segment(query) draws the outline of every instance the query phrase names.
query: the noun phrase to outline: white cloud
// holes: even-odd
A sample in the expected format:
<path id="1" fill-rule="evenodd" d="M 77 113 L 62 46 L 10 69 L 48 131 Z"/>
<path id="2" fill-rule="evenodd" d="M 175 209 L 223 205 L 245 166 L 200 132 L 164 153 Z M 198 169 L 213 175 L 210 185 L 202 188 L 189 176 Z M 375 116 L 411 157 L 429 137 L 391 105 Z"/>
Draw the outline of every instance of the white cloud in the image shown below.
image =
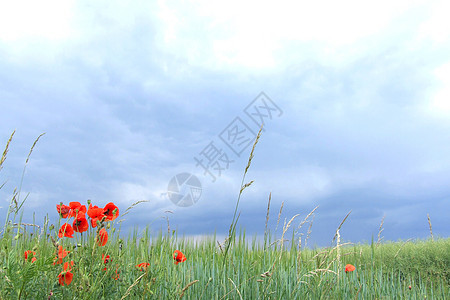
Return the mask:
<path id="1" fill-rule="evenodd" d="M 448 11 L 450 11 L 450 2 L 443 0 L 438 1 L 433 1 L 434 5 L 431 7 L 429 16 L 428 20 L 422 23 L 419 29 L 419 36 L 424 39 L 429 40 L 435 43 L 445 43 L 450 41 L 450 22 L 448 16 Z"/>
<path id="2" fill-rule="evenodd" d="M 355 52 L 364 52 L 375 46 L 370 43 L 364 46 L 360 44 L 355 47 L 348 47 L 366 38 L 381 33 L 397 32 L 398 25 L 394 22 L 411 11 L 411 16 L 407 21 L 413 24 L 421 21 L 414 9 L 426 2 L 423 1 L 380 1 L 371 3 L 351 0 L 345 1 L 317 1 L 313 2 L 293 1 L 264 2 L 258 1 L 233 1 L 224 2 L 202 1 L 181 5 L 164 1 L 159 2 L 161 8 L 159 29 L 162 33 L 161 43 L 162 49 L 176 56 L 185 58 L 190 64 L 213 69 L 247 68 L 255 70 L 270 69 L 282 65 L 295 63 L 291 60 L 295 56 L 302 61 L 313 58 L 336 60 L 341 56 L 354 56 Z"/>
<path id="3" fill-rule="evenodd" d="M 447 118 L 450 117 L 450 62 L 440 66 L 434 70 L 434 74 L 436 79 L 438 83 L 438 87 L 435 92 L 431 96 L 428 109 L 430 113 L 434 115 L 434 116 Z"/>
<path id="4" fill-rule="evenodd" d="M 0 4 L 0 40 L 7 41 L 16 41 L 21 39 L 38 38 L 53 40 L 63 39 L 69 36 L 71 32 L 71 26 L 70 22 L 73 13 L 74 1 L 65 1 L 51 0 L 33 1 L 19 0 L 17 1 L 2 1 Z"/>

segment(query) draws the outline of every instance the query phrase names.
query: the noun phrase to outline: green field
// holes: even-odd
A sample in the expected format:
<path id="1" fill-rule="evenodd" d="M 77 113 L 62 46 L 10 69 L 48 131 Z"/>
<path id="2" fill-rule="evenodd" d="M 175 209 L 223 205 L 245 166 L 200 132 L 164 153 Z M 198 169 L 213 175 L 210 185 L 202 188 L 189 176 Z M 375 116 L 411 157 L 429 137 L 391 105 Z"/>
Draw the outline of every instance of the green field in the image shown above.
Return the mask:
<path id="1" fill-rule="evenodd" d="M 44 228 L 17 236 L 17 226 L 8 227 L 1 240 L 1 253 L 0 294 L 2 299 L 46 299 L 50 294 L 52 299 L 177 299 L 183 295 L 184 299 L 397 299 L 449 299 L 450 269 L 450 239 L 363 245 L 351 245 L 313 250 L 305 249 L 299 250 L 298 245 L 292 244 L 283 248 L 275 240 L 273 246 L 269 236 L 266 248 L 254 240 L 250 244 L 243 233 L 237 236 L 225 258 L 224 246 L 220 246 L 215 238 L 211 237 L 199 242 L 167 235 L 151 236 L 148 229 L 140 235 L 134 232 L 126 241 L 111 237 L 103 248 L 94 243 L 95 230 L 73 240 L 56 238 L 55 230 Z M 58 275 L 62 270 L 61 265 L 53 265 L 56 249 L 50 237 L 70 251 L 64 261 L 74 260 L 73 280 L 69 285 L 59 286 Z M 186 256 L 187 260 L 175 265 L 172 253 L 179 248 Z M 34 263 L 25 260 L 23 255 L 26 250 L 35 250 L 37 259 Z M 356 267 L 356 271 L 344 273 L 345 264 L 351 264 Z M 143 271 L 135 266 L 143 262 L 149 262 L 149 267 Z M 104 265 L 101 254 L 110 255 L 112 260 Z"/>
<path id="2" fill-rule="evenodd" d="M 6 216 L 0 240 L 0 299 L 225 299 L 450 299 L 450 238 L 437 238 L 400 242 L 381 242 L 382 224 L 377 240 L 368 245 L 341 243 L 340 228 L 345 222 L 347 215 L 336 230 L 332 248 L 310 249 L 305 246 L 309 237 L 312 222 L 311 218 L 316 209 L 304 216 L 296 215 L 279 224 L 279 230 L 270 230 L 266 225 L 264 240 L 246 236 L 245 231 L 238 229 L 240 196 L 251 183 L 245 184 L 245 176 L 253 158 L 253 148 L 243 178 L 234 216 L 230 216 L 231 224 L 227 240 L 218 240 L 214 235 L 200 240 L 178 237 L 177 232 L 169 230 L 154 235 L 149 228 L 121 234 L 122 217 L 132 210 L 138 203 L 127 209 L 106 205 L 100 208 L 90 207 L 88 203 L 71 203 L 66 210 L 61 209 L 59 221 L 46 218 L 41 226 L 22 223 L 23 205 L 26 199 L 20 200 L 20 186 L 13 194 Z M 173 255 L 176 250 L 181 251 L 186 257 L 177 264 Z M 65 237 L 71 234 L 64 223 L 71 224 L 81 232 L 74 232 L 72 237 Z M 345 271 L 347 263 L 353 265 L 356 270 L 349 272 Z M 108 233 L 108 240 L 98 235 L 100 231 Z M 299 233 L 302 226 L 309 227 L 306 234 Z M 58 255 L 58 249 L 65 249 L 67 255 Z M 4 161 L 8 148 L 7 144 L 0 165 Z M 148 267 L 136 266 L 143 263 Z"/>

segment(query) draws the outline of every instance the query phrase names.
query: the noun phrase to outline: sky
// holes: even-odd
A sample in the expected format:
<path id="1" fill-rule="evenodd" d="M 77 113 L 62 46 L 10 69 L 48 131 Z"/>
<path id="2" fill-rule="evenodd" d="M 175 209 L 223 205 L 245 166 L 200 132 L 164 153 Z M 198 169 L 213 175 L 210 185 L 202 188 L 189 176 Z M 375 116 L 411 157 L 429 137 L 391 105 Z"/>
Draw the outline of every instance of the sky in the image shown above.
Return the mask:
<path id="1" fill-rule="evenodd" d="M 113 201 L 122 213 L 135 202 L 146 199 L 123 217 L 122 232 L 148 226 L 155 232 L 167 230 L 167 223 L 181 235 L 196 237 L 216 233 L 220 238 L 225 236 L 231 223 L 243 176 L 254 140 L 262 121 L 264 126 L 244 182 L 255 181 L 244 190 L 240 199 L 238 227 L 244 227 L 248 236 L 264 234 L 269 193 L 271 197 L 268 226 L 279 238 L 283 224 L 298 214 L 292 225 L 296 238 L 306 239 L 309 246 L 329 246 L 343 218 L 352 211 L 340 230 L 341 241 L 365 242 L 377 237 L 382 218 L 384 241 L 391 241 L 430 237 L 427 213 L 435 236 L 448 237 L 450 233 L 450 23 L 447 15 L 450 5 L 447 1 L 226 1 L 134 1 L 132 5 L 121 1 L 0 1 L 0 140 L 2 152 L 11 133 L 16 130 L 0 175 L 0 221 L 2 225 L 15 188 L 20 188 L 20 200 L 26 198 L 22 221 L 41 223 L 47 214 L 52 224 L 57 222 L 56 204 L 90 200 L 99 207 Z M 179 206 L 173 198 L 188 196 L 195 198 L 191 206 Z M 177 175 L 184 173 L 198 180 L 184 186 Z M 309 223 L 299 228 L 302 220 L 318 205 Z M 27 156 L 34 141 L 43 133 L 27 162 Z"/>

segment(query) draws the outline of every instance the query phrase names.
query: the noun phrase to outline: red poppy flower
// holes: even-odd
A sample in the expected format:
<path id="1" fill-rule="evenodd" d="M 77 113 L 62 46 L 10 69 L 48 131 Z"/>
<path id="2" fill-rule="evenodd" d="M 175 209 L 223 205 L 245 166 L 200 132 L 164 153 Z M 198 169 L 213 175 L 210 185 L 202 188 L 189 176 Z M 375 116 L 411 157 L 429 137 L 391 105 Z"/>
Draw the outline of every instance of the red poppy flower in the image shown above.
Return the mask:
<path id="1" fill-rule="evenodd" d="M 138 268 L 140 268 L 141 271 L 146 271 L 148 267 L 148 266 L 151 264 L 147 263 L 143 262 L 145 263 L 141 263 L 135 266 Z"/>
<path id="2" fill-rule="evenodd" d="M 351 265 L 352 264 L 348 264 L 345 266 L 345 270 L 346 274 L 348 272 L 352 272 L 356 269 L 355 266 Z"/>
<path id="3" fill-rule="evenodd" d="M 62 286 L 64 286 L 64 284 L 68 285 L 72 282 L 73 278 L 73 274 L 71 273 L 72 267 L 74 263 L 72 260 L 69 265 L 69 262 L 65 262 L 63 266 L 63 272 L 61 272 L 58 276 L 59 280 L 59 284 Z"/>
<path id="4" fill-rule="evenodd" d="M 118 280 L 119 279 L 119 275 L 118 271 L 117 273 L 118 269 L 116 269 L 116 275 L 113 276 L 114 280 Z"/>
<path id="5" fill-rule="evenodd" d="M 113 203 L 111 202 L 107 204 L 106 204 L 103 210 L 103 213 L 106 217 L 108 221 L 111 221 L 115 219 L 119 216 L 119 210 L 117 206 Z"/>
<path id="6" fill-rule="evenodd" d="M 83 214 L 83 217 L 86 212 L 86 206 L 84 205 L 82 205 L 78 202 L 70 202 L 69 205 L 71 210 L 68 216 L 71 217 L 77 217 L 81 214 Z"/>
<path id="7" fill-rule="evenodd" d="M 408 288 L 409 288 L 410 291 L 412 288 L 412 286 L 410 284 Z"/>
<path id="8" fill-rule="evenodd" d="M 59 230 L 58 237 L 61 238 L 64 236 L 65 237 L 73 238 L 74 231 L 71 225 L 66 223 L 64 224 L 63 224 Z"/>
<path id="9" fill-rule="evenodd" d="M 55 263 L 54 261 L 53 265 L 57 264 L 61 264 L 64 257 L 66 257 L 69 252 L 70 254 L 70 251 L 66 251 L 60 244 L 58 248 L 57 258 L 56 256 L 55 259 Z"/>
<path id="10" fill-rule="evenodd" d="M 67 218 L 68 215 L 70 211 L 70 207 L 62 204 L 58 204 L 57 206 L 56 204 L 57 211 L 60 215 L 63 218 Z"/>
<path id="11" fill-rule="evenodd" d="M 108 255 L 102 254 L 102 259 L 104 262 L 104 264 L 106 264 L 111 261 L 113 260 L 111 259 L 110 255 Z"/>
<path id="12" fill-rule="evenodd" d="M 105 246 L 108 240 L 108 234 L 105 228 L 101 228 L 97 236 L 97 242 L 98 246 Z"/>
<path id="13" fill-rule="evenodd" d="M 101 220 L 104 216 L 103 213 L 103 209 L 98 207 L 99 206 L 92 206 L 92 204 L 89 204 L 89 208 L 87 212 L 88 215 L 91 219 L 91 225 L 94 229 L 97 225 L 97 220 Z"/>
<path id="14" fill-rule="evenodd" d="M 111 261 L 113 260 L 110 257 L 110 255 L 106 255 L 102 254 L 102 259 L 105 265 L 109 263 Z M 108 269 L 105 267 L 104 266 L 103 271 L 105 271 Z"/>
<path id="15" fill-rule="evenodd" d="M 78 215 L 77 219 L 76 217 L 73 223 L 73 227 L 74 231 L 79 232 L 84 232 L 88 230 L 89 228 L 89 224 L 83 213 L 83 215 L 79 214 Z"/>
<path id="16" fill-rule="evenodd" d="M 37 259 L 35 258 L 36 252 L 29 250 L 28 250 L 24 252 L 24 257 L 27 262 L 28 260 L 29 255 L 31 258 L 32 256 L 31 261 L 33 264 Z"/>
<path id="17" fill-rule="evenodd" d="M 173 254 L 173 257 L 175 261 L 175 264 L 179 264 L 178 263 L 186 261 L 186 257 L 185 256 L 181 251 L 177 250 L 175 250 Z"/>

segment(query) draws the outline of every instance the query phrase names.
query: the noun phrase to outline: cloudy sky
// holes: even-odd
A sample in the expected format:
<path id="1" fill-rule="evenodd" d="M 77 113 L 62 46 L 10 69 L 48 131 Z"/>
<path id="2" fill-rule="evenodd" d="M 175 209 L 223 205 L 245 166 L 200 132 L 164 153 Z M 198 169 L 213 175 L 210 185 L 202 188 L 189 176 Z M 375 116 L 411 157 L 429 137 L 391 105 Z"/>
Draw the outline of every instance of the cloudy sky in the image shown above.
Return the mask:
<path id="1" fill-rule="evenodd" d="M 0 222 L 4 220 L 13 189 L 19 186 L 26 158 L 33 142 L 42 133 L 27 165 L 21 192 L 22 199 L 28 194 L 23 221 L 32 221 L 32 214 L 36 211 L 36 222 L 41 224 L 45 213 L 56 223 L 56 203 L 91 200 L 100 206 L 112 201 L 123 211 L 135 201 L 148 200 L 130 212 L 123 223 L 123 230 L 150 225 L 155 232 L 166 226 L 163 217 L 169 216 L 171 227 L 186 235 L 225 234 L 231 222 L 243 174 L 251 148 L 246 141 L 258 131 L 258 111 L 265 125 L 245 181 L 255 180 L 241 198 L 239 223 L 248 233 L 261 235 L 264 231 L 268 196 L 272 193 L 269 227 L 275 231 L 280 206 L 284 202 L 280 223 L 300 213 L 296 225 L 317 205 L 309 244 L 322 246 L 330 244 L 337 226 L 348 212 L 353 210 L 341 231 L 342 240 L 355 242 L 368 241 L 377 236 L 380 221 L 385 215 L 383 236 L 388 240 L 429 237 L 427 214 L 431 217 L 434 235 L 450 236 L 450 36 L 447 1 L 272 1 L 135 1 L 132 5 L 119 1 L 0 1 L 0 140 L 4 146 L 12 132 L 16 130 L 7 159 L 0 173 L 0 184 L 6 182 L 0 192 Z M 201 181 L 201 196 L 193 206 L 181 207 L 172 203 L 167 184 L 179 173 L 191 173 Z M 195 160 L 213 156 L 213 150 L 220 150 L 206 172 Z M 179 191 L 186 196 L 190 189 L 184 185 Z"/>

